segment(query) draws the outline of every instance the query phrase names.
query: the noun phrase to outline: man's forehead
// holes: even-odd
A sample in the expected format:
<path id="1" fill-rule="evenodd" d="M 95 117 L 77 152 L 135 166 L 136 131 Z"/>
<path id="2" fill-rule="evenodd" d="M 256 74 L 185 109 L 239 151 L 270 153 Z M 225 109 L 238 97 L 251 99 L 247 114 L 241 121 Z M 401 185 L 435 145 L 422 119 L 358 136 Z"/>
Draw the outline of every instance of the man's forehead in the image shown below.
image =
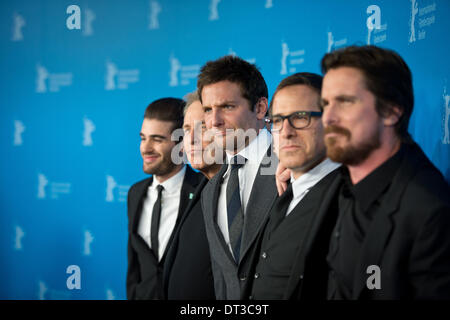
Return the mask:
<path id="1" fill-rule="evenodd" d="M 242 87 L 240 83 L 224 80 L 205 86 L 201 93 L 202 97 L 203 105 L 208 104 L 220 105 L 225 103 L 236 102 L 235 100 L 240 99 L 244 99 L 242 91 Z"/>
<path id="2" fill-rule="evenodd" d="M 143 133 L 146 135 L 170 135 L 173 127 L 174 126 L 174 122 L 170 121 L 166 121 L 157 119 L 151 119 L 145 118 L 142 124 L 141 133 Z"/>

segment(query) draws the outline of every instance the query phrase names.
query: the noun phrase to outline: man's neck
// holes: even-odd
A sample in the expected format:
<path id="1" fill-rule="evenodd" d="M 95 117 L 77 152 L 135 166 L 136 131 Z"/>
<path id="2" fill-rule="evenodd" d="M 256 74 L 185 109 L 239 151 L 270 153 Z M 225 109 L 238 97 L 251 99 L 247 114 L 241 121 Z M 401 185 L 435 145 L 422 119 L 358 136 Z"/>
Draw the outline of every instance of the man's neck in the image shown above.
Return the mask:
<path id="1" fill-rule="evenodd" d="M 173 170 L 166 174 L 161 176 L 159 175 L 154 175 L 155 178 L 160 184 L 164 182 L 177 174 L 183 167 L 183 165 L 176 165 Z"/>
<path id="2" fill-rule="evenodd" d="M 362 180 L 372 172 L 386 161 L 392 157 L 400 148 L 401 144 L 401 140 L 396 137 L 393 139 L 387 140 L 378 148 L 372 151 L 370 155 L 364 160 L 360 163 L 356 165 L 347 165 L 353 186 Z"/>
<path id="3" fill-rule="evenodd" d="M 301 176 L 307 172 L 311 170 L 321 163 L 326 159 L 326 156 L 322 156 L 316 161 L 306 166 L 298 168 L 293 168 L 291 169 L 292 177 L 296 180 Z"/>
<path id="4" fill-rule="evenodd" d="M 200 170 L 201 173 L 209 180 L 213 177 L 219 172 L 222 165 L 220 164 L 214 164 L 212 165 Z"/>

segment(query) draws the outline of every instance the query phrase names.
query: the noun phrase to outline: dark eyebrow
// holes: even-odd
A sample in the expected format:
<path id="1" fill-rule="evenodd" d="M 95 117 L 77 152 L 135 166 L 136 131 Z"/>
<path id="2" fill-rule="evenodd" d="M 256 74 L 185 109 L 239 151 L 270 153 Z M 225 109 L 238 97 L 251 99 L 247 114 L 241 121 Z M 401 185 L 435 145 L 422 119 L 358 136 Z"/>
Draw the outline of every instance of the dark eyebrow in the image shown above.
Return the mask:
<path id="1" fill-rule="evenodd" d="M 336 97 L 336 100 L 341 101 L 354 101 L 358 99 L 354 96 L 350 95 L 340 95 Z"/>
<path id="2" fill-rule="evenodd" d="M 154 138 L 166 140 L 167 138 L 164 136 L 155 134 L 154 135 L 150 135 L 147 137 L 151 138 Z M 140 136 L 140 137 L 144 137 L 144 138 L 146 137 L 141 131 Z"/>
<path id="3" fill-rule="evenodd" d="M 219 107 L 223 107 L 229 105 L 234 105 L 238 104 L 234 101 L 228 101 L 224 102 L 219 105 L 215 105 L 215 106 L 221 108 Z M 203 105 L 203 108 L 211 108 L 211 106 L 209 106 Z"/>

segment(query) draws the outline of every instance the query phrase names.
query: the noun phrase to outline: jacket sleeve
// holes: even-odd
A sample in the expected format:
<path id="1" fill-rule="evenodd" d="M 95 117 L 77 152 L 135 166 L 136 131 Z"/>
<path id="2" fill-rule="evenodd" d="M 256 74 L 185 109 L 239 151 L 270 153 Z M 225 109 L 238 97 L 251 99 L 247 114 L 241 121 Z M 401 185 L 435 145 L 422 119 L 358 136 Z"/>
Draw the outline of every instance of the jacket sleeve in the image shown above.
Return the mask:
<path id="1" fill-rule="evenodd" d="M 413 286 L 415 290 L 414 299 L 450 299 L 450 206 L 443 204 L 433 210 L 422 226 L 418 235 L 413 245 L 410 261 L 411 268 L 410 273 Z"/>
<path id="2" fill-rule="evenodd" d="M 126 281 L 126 285 L 127 299 L 130 300 L 136 299 L 136 288 L 137 284 L 141 281 L 141 277 L 139 267 L 137 255 L 134 249 L 133 249 L 131 240 L 132 224 L 130 211 L 131 197 L 134 189 L 135 188 L 131 187 L 128 193 L 127 205 L 128 211 L 128 242 L 127 249 L 128 263 Z"/>

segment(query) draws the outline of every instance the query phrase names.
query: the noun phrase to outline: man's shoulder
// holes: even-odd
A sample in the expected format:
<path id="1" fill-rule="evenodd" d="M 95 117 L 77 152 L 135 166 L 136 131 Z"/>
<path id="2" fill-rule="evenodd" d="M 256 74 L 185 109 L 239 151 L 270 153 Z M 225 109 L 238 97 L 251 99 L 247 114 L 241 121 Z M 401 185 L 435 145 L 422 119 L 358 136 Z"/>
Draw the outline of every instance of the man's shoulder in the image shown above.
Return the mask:
<path id="1" fill-rule="evenodd" d="M 404 179 L 405 187 L 405 191 L 403 195 L 403 202 L 406 202 L 413 206 L 422 207 L 429 207 L 430 209 L 437 206 L 446 206 L 450 208 L 450 189 L 449 185 L 442 174 L 427 157 L 418 145 L 412 145 L 409 149 L 405 156 L 402 166 L 409 163 L 409 167 L 408 174 L 405 174 L 406 177 L 400 176 L 397 178 L 401 184 Z"/>
<path id="2" fill-rule="evenodd" d="M 131 194 L 132 194 L 144 188 L 150 184 L 153 178 L 151 177 L 149 177 L 141 180 L 133 184 L 129 189 L 128 193 Z"/>

